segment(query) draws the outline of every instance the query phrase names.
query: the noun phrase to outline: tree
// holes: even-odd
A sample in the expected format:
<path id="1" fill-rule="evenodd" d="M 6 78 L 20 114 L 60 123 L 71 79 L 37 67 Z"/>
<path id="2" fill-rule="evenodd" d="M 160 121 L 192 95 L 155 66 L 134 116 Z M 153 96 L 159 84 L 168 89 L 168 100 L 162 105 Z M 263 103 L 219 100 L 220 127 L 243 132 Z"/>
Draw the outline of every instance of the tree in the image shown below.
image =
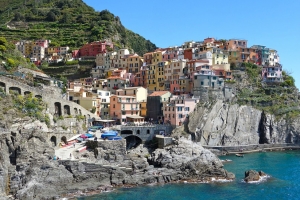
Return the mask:
<path id="1" fill-rule="evenodd" d="M 4 45 L 0 45 L 0 52 L 2 52 L 6 51 L 6 47 Z"/>
<path id="2" fill-rule="evenodd" d="M 7 42 L 6 38 L 2 37 L 0 37 L 0 45 L 2 45 L 6 47 L 7 43 Z"/>
<path id="3" fill-rule="evenodd" d="M 57 16 L 52 12 L 50 12 L 52 11 L 48 12 L 46 20 L 47 19 L 49 21 L 56 21 L 57 20 Z"/>
<path id="4" fill-rule="evenodd" d="M 60 22 L 63 23 L 71 23 L 72 22 L 72 18 L 70 14 L 68 13 L 64 13 L 64 14 Z"/>
<path id="5" fill-rule="evenodd" d="M 20 21 L 24 19 L 24 17 L 20 12 L 16 12 L 18 13 L 15 13 L 14 20 L 16 21 Z"/>

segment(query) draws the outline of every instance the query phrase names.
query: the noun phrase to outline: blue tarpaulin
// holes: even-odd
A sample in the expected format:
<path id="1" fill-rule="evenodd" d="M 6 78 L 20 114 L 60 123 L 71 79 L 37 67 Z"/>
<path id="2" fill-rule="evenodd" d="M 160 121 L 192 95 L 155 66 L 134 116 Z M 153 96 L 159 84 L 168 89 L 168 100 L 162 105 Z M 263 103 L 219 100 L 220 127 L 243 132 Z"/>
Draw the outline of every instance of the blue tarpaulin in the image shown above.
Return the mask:
<path id="1" fill-rule="evenodd" d="M 92 134 L 86 133 L 85 136 L 88 136 L 86 137 L 90 138 L 95 136 Z"/>

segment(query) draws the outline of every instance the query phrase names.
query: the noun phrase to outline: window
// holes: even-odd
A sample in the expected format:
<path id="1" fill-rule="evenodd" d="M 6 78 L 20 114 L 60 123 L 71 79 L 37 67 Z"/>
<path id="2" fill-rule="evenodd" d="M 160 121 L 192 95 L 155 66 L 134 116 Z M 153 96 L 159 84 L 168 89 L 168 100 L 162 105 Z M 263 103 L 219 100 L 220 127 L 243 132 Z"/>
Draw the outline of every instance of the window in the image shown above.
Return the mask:
<path id="1" fill-rule="evenodd" d="M 190 108 L 189 107 L 185 107 L 185 111 L 190 111 Z"/>
<path id="2" fill-rule="evenodd" d="M 201 85 L 204 85 L 203 81 L 201 81 Z"/>
<path id="3" fill-rule="evenodd" d="M 181 114 L 178 115 L 179 118 L 183 118 L 183 115 Z"/>
<path id="4" fill-rule="evenodd" d="M 115 108 L 115 104 L 113 104 L 113 108 Z"/>

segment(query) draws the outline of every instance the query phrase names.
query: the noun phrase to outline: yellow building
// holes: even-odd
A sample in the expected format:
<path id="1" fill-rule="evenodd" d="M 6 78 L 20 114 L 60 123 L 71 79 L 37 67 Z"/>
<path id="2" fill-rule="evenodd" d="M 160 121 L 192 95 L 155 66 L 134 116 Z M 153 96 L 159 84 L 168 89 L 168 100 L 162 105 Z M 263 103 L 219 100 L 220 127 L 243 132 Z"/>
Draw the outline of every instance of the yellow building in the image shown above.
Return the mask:
<path id="1" fill-rule="evenodd" d="M 218 64 L 216 65 L 222 64 L 226 64 L 230 63 L 228 61 L 228 52 L 221 49 L 215 48 L 213 48 L 212 51 L 212 63 L 213 65 Z"/>
<path id="2" fill-rule="evenodd" d="M 228 53 L 228 63 L 237 63 L 239 59 L 240 55 L 240 53 L 238 49 L 234 49 L 236 50 L 229 50 Z"/>
<path id="3" fill-rule="evenodd" d="M 165 78 L 164 71 L 165 67 L 169 64 L 168 63 L 167 61 L 165 61 L 157 63 L 156 77 L 157 81 L 156 87 L 156 91 L 161 91 L 165 90 Z"/>
<path id="4" fill-rule="evenodd" d="M 156 91 L 156 81 L 157 83 L 156 76 L 156 68 L 157 68 L 155 64 L 150 64 L 152 65 L 148 65 L 148 89 L 151 91 Z"/>
<path id="5" fill-rule="evenodd" d="M 152 60 L 152 64 L 156 64 L 157 63 L 162 62 L 162 56 L 163 58 L 162 51 L 155 51 L 157 52 L 153 52 Z"/>
<path id="6" fill-rule="evenodd" d="M 145 117 L 147 116 L 147 102 L 145 101 L 141 102 L 140 103 L 140 116 Z"/>
<path id="7" fill-rule="evenodd" d="M 29 57 L 32 52 L 35 45 L 35 43 L 31 41 L 30 42 L 26 42 L 25 45 L 25 56 L 28 57 Z"/>
<path id="8" fill-rule="evenodd" d="M 158 78 L 159 75 L 161 81 L 161 77 L 163 80 L 164 78 L 163 72 L 164 70 L 162 65 L 158 63 L 163 63 L 162 60 L 163 54 L 162 56 L 162 51 L 155 51 L 157 52 L 153 52 L 152 59 L 152 63 L 153 64 L 149 65 L 148 78 L 148 88 L 151 92 L 152 91 L 164 90 L 164 86 L 159 87 Z"/>
<path id="9" fill-rule="evenodd" d="M 127 61 L 127 65 L 126 69 L 128 73 L 138 73 L 140 71 L 140 67 L 141 67 L 143 63 L 143 58 L 136 54 L 131 56 L 130 56 L 126 59 Z"/>

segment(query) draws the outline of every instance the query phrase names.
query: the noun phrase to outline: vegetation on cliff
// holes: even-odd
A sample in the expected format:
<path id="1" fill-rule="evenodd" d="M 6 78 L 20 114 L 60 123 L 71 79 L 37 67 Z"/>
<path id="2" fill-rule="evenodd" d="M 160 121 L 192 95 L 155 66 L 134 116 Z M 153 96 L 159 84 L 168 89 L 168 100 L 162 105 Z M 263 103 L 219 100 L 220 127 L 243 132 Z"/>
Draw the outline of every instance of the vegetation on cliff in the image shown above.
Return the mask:
<path id="1" fill-rule="evenodd" d="M 9 95 L 5 93 L 5 92 L 1 87 L 0 90 L 0 120 L 2 121 L 0 124 L 1 127 L 6 127 L 6 129 L 9 122 L 15 118 L 22 118 L 26 116 L 28 116 L 33 119 L 40 120 L 38 121 L 45 122 L 49 127 L 50 123 L 50 120 L 48 115 L 44 113 L 45 109 L 46 109 L 46 105 L 41 99 L 34 97 L 30 94 L 23 96 L 18 94 L 12 91 L 11 90 Z"/>
<path id="2" fill-rule="evenodd" d="M 0 66 L 3 66 L 6 71 L 13 71 L 19 66 L 36 70 L 38 69 L 34 64 L 29 62 L 29 60 L 24 58 L 20 51 L 16 50 L 14 45 L 6 40 L 6 38 L 2 37 L 0 37 Z"/>
<path id="3" fill-rule="evenodd" d="M 0 36 L 5 36 L 8 40 L 33 39 L 51 39 L 51 46 L 69 46 L 72 48 L 78 48 L 88 42 L 103 40 L 110 40 L 115 43 L 116 47 L 119 48 L 127 47 L 134 50 L 137 53 L 141 55 L 146 52 L 156 49 L 155 45 L 141 36 L 125 28 L 122 24 L 119 17 L 114 15 L 107 10 L 99 12 L 88 6 L 81 0 L 13 0 L 9 1 L 5 0 L 0 0 Z"/>
<path id="4" fill-rule="evenodd" d="M 291 119 L 295 117 L 299 116 L 300 112 L 298 94 L 298 90 L 295 86 L 294 78 L 285 71 L 283 71 L 283 82 L 274 84 L 267 84 L 263 83 L 261 75 L 262 67 L 249 63 L 243 63 L 243 67 L 245 67 L 246 75 L 247 75 L 246 80 L 247 84 L 244 84 L 248 87 L 242 87 L 238 89 L 237 102 L 242 105 L 251 105 L 260 110 L 263 110 L 269 113 L 274 115 L 279 118 L 283 117 Z M 236 76 L 235 79 L 239 80 L 240 76 Z"/>

